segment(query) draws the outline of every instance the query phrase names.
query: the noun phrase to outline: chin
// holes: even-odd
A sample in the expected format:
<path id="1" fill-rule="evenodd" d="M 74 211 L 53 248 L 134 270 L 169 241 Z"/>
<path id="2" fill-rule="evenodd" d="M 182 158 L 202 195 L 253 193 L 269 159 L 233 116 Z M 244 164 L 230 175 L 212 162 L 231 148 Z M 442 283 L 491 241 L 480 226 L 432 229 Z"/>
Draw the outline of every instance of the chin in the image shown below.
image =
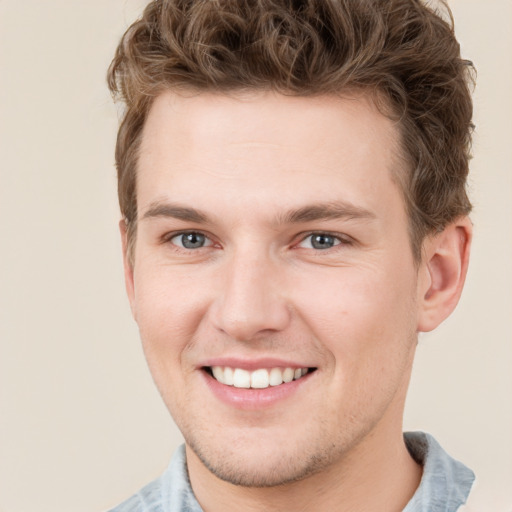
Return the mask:
<path id="1" fill-rule="evenodd" d="M 283 454 L 276 454 L 272 457 L 259 457 L 254 460 L 241 459 L 234 454 L 220 457 L 212 454 L 202 452 L 191 447 L 207 469 L 218 478 L 233 485 L 246 487 L 261 488 L 281 486 L 302 480 L 320 471 L 329 465 L 329 461 L 318 457 L 303 459 L 287 457 Z"/>
<path id="2" fill-rule="evenodd" d="M 266 439 L 266 434 L 261 432 L 248 438 L 233 440 L 219 440 L 215 445 L 205 442 L 205 437 L 201 436 L 200 441 L 194 436 L 186 438 L 187 444 L 201 462 L 213 475 L 224 481 L 237 486 L 259 488 L 280 486 L 302 480 L 323 470 L 333 463 L 340 451 L 339 447 L 331 443 L 319 443 L 317 439 L 308 439 L 307 443 L 303 442 L 293 442 L 292 438 L 288 437 L 285 442 L 280 438 Z"/>

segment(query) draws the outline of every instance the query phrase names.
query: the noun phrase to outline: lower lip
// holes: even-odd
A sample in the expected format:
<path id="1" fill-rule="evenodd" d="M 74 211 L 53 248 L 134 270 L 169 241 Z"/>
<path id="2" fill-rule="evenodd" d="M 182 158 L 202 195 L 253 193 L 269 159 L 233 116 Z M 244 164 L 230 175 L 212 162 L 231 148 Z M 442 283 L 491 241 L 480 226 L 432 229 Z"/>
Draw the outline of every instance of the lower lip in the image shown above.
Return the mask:
<path id="1" fill-rule="evenodd" d="M 232 407 L 244 410 L 252 410 L 266 408 L 270 407 L 284 400 L 293 396 L 316 372 L 309 373 L 299 379 L 276 386 L 271 386 L 263 389 L 243 388 L 239 388 L 222 384 L 206 372 L 202 370 L 206 384 L 215 396 L 223 402 Z"/>

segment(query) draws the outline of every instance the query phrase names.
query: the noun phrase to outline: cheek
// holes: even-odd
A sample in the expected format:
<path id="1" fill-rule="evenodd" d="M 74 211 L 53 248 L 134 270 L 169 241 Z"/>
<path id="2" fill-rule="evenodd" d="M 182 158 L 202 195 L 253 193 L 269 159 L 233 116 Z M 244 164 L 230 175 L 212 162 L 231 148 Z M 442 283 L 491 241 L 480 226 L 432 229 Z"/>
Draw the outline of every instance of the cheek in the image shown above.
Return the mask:
<path id="1" fill-rule="evenodd" d="M 410 284 L 403 281 L 396 287 L 383 275 L 374 274 L 370 277 L 362 278 L 361 274 L 343 268 L 343 277 L 338 280 L 331 279 L 329 287 L 324 289 L 317 287 L 316 293 L 305 293 L 308 286 L 296 288 L 301 294 L 301 303 L 302 319 L 323 349 L 329 352 L 332 363 L 327 369 L 330 379 L 328 396 L 339 398 L 333 400 L 332 415 L 345 421 L 347 413 L 353 418 L 364 418 L 365 423 L 370 422 L 369 416 L 381 414 L 407 379 L 414 353 L 415 337 L 413 298 Z"/>
<path id="2" fill-rule="evenodd" d="M 150 266 L 135 274 L 135 294 L 136 318 L 146 356 L 150 365 L 153 359 L 158 359 L 158 364 L 164 365 L 168 362 L 176 360 L 192 338 L 205 309 L 205 295 L 194 279 L 189 275 L 181 275 L 170 268 L 166 269 Z"/>
<path id="3" fill-rule="evenodd" d="M 329 279 L 308 275 L 296 280 L 295 291 L 296 307 L 317 338 L 338 358 L 349 359 L 365 356 L 373 359 L 389 357 L 387 347 L 391 345 L 397 347 L 410 339 L 409 333 L 414 330 L 414 294 L 413 279 L 391 273 L 369 269 L 341 268 L 331 270 Z M 319 282 L 329 284 L 326 286 L 318 286 Z"/>

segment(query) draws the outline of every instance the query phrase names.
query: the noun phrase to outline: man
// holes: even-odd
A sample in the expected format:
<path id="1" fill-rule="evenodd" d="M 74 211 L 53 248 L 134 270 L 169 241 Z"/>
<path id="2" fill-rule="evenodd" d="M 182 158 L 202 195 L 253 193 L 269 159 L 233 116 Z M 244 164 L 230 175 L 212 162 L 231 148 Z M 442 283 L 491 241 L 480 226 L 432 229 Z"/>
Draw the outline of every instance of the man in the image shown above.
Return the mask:
<path id="1" fill-rule="evenodd" d="M 186 440 L 165 473 L 114 511 L 203 511 L 245 510 L 278 511 L 462 511 L 473 482 L 473 472 L 448 456 L 432 437 L 419 433 L 402 435 L 402 415 L 418 334 L 437 327 L 457 305 L 466 275 L 471 237 L 470 204 L 465 192 L 471 128 L 470 63 L 461 59 L 451 26 L 423 3 L 411 0 L 350 1 L 344 0 L 162 0 L 149 3 L 142 17 L 124 34 L 109 72 L 109 86 L 127 104 L 116 147 L 127 293 L 152 375 L 164 401 Z"/>

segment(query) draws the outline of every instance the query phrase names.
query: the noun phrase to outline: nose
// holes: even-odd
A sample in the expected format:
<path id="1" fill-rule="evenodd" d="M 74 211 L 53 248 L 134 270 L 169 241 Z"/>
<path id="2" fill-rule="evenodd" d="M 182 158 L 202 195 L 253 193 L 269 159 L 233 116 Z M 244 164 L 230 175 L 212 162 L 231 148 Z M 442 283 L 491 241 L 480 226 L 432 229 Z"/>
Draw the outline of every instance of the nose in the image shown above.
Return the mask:
<path id="1" fill-rule="evenodd" d="M 239 253 L 225 263 L 219 281 L 220 286 L 216 293 L 216 298 L 211 306 L 211 317 L 215 327 L 237 341 L 251 341 L 263 335 L 284 330 L 290 322 L 291 312 L 283 284 L 283 273 L 278 264 L 265 254 L 251 255 Z"/>

